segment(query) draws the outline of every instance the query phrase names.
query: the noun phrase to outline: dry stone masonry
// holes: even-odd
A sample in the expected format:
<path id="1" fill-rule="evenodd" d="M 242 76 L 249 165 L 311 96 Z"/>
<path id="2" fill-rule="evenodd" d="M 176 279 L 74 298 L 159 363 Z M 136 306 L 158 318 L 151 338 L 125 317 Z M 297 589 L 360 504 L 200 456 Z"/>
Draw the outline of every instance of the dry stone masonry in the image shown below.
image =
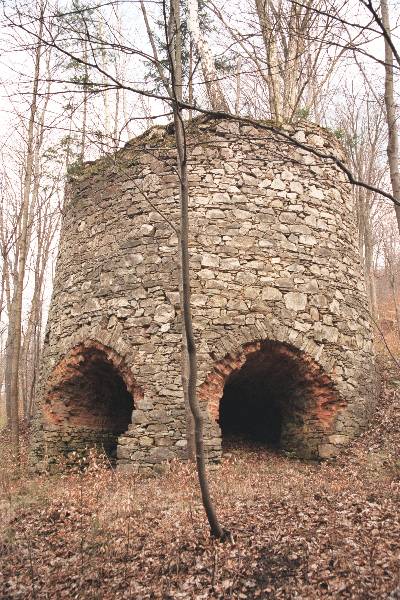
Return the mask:
<path id="1" fill-rule="evenodd" d="M 222 442 L 244 437 L 313 458 L 333 457 L 366 425 L 375 396 L 375 375 L 367 303 L 357 250 L 357 232 L 349 185 L 335 164 L 293 144 L 294 139 L 324 153 L 341 157 L 341 150 L 333 134 L 309 124 L 280 130 L 290 139 L 280 138 L 262 127 L 225 120 L 198 119 L 188 126 L 190 189 L 190 240 L 193 317 L 199 357 L 199 394 L 206 421 L 206 444 L 209 461 L 219 461 Z M 181 379 L 181 321 L 179 305 L 178 220 L 179 208 L 175 139 L 169 127 L 155 127 L 111 157 L 85 164 L 69 183 L 54 287 L 43 356 L 34 450 L 35 462 L 42 465 L 91 446 L 102 446 L 119 467 L 149 470 L 169 459 L 186 456 L 186 416 Z"/>

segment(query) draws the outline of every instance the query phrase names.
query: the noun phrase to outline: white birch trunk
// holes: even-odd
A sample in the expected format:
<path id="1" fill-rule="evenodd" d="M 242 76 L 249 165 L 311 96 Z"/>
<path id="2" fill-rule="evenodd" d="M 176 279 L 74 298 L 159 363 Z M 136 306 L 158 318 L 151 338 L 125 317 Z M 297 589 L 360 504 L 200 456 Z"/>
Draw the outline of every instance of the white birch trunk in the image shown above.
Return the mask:
<path id="1" fill-rule="evenodd" d="M 188 0 L 188 27 L 196 49 L 200 57 L 203 75 L 210 103 L 213 110 L 218 111 L 229 112 L 229 107 L 221 87 L 217 72 L 215 66 L 214 58 L 210 48 L 200 29 L 198 0 Z"/>

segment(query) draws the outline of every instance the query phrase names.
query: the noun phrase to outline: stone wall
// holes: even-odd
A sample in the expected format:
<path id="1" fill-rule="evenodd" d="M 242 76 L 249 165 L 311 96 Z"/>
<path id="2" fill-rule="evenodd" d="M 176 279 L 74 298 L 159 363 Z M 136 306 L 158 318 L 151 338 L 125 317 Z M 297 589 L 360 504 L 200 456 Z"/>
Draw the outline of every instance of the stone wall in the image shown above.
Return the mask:
<path id="1" fill-rule="evenodd" d="M 190 194 L 190 239 L 193 314 L 199 361 L 199 392 L 206 417 L 206 442 L 209 461 L 220 459 L 221 439 L 217 417 L 225 383 L 233 383 L 240 369 L 246 368 L 250 387 L 254 375 L 260 385 L 274 376 L 274 394 L 289 377 L 291 384 L 278 402 L 284 415 L 281 445 L 307 456 L 331 457 L 366 425 L 376 386 L 368 309 L 357 249 L 357 231 L 348 182 L 332 161 L 324 160 L 256 126 L 221 120 L 197 120 L 188 127 Z M 81 440 L 111 435 L 118 438 L 118 465 L 150 468 L 165 460 L 186 456 L 186 420 L 181 381 L 181 324 L 179 305 L 177 230 L 179 207 L 174 137 L 167 128 L 156 127 L 131 142 L 113 157 L 86 164 L 69 182 L 53 294 L 44 349 L 34 451 L 37 462 L 75 448 Z M 93 382 L 102 364 L 116 375 L 115 389 L 124 384 L 132 400 L 132 419 L 124 433 L 105 421 L 90 432 L 81 428 L 84 405 L 93 415 L 94 405 L 102 400 L 96 391 L 84 398 L 81 388 L 85 379 Z M 341 156 L 341 150 L 332 134 L 309 124 L 300 128 L 286 128 L 284 133 L 321 151 Z M 88 356 L 97 348 L 96 369 L 92 368 Z M 107 392 L 116 407 L 119 401 Z M 68 411 L 62 411 L 67 398 Z"/>

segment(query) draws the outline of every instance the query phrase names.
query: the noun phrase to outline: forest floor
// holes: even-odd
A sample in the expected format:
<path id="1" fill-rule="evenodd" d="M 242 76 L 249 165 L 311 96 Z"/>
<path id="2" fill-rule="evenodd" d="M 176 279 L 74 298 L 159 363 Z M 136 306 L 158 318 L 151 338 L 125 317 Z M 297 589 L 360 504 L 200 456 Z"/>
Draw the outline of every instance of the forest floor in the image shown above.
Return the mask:
<path id="1" fill-rule="evenodd" d="M 287 456 L 253 448 L 232 451 L 219 468 L 211 473 L 211 486 L 221 521 L 234 535 L 235 545 L 210 540 L 197 488 L 196 477 L 192 467 L 176 463 L 163 475 L 147 479 L 119 474 L 105 468 L 94 458 L 86 472 L 47 477 L 15 477 L 3 453 L 0 468 L 0 598 L 137 599 L 229 599 L 278 598 L 311 600 L 315 598 L 400 599 L 400 379 L 399 373 L 388 378 L 373 421 L 368 431 L 354 442 L 336 463 L 305 463 Z"/>

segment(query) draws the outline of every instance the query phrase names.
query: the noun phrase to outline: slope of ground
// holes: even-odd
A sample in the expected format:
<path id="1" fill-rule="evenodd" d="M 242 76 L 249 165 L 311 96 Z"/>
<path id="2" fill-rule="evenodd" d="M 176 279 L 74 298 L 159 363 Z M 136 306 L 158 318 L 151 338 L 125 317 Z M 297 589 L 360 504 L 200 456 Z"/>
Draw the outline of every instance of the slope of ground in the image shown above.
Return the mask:
<path id="1" fill-rule="evenodd" d="M 235 537 L 235 545 L 223 544 L 210 540 L 198 494 L 195 474 L 190 466 L 172 464 L 164 475 L 147 480 L 117 474 L 103 468 L 94 458 L 87 472 L 55 477 L 13 480 L 4 463 L 1 468 L 0 575 L 0 598 L 157 599 L 229 599 L 277 598 L 310 600 L 315 598 L 400 599 L 400 417 L 399 382 L 394 373 L 387 383 L 370 429 L 354 443 L 336 463 L 311 464 L 255 448 L 233 450 L 211 477 L 213 493 L 221 520 Z"/>

